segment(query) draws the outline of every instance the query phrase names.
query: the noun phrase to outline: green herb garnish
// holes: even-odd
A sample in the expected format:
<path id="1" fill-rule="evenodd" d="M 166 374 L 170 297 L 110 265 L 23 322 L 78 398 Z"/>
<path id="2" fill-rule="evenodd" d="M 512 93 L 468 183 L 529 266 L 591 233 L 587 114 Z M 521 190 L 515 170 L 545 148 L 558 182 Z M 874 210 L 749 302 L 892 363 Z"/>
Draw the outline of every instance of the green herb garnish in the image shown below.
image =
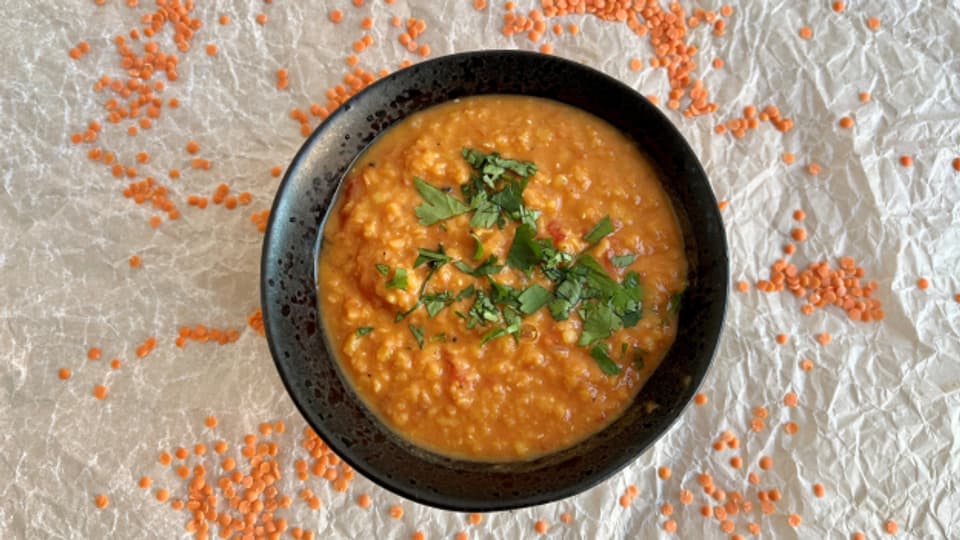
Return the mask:
<path id="1" fill-rule="evenodd" d="M 454 300 L 450 291 L 442 291 L 444 292 L 433 294 L 427 294 L 422 296 L 422 301 L 428 313 L 431 318 L 441 311 Z"/>
<path id="2" fill-rule="evenodd" d="M 375 267 L 376 271 L 380 274 L 385 277 L 388 275 L 390 271 L 390 267 L 385 264 L 379 263 L 375 265 Z"/>
<path id="3" fill-rule="evenodd" d="M 606 345 L 602 343 L 598 343 L 590 349 L 590 355 L 594 358 L 602 372 L 610 376 L 618 375 L 621 371 L 620 367 L 612 360 L 607 351 Z"/>
<path id="4" fill-rule="evenodd" d="M 417 343 L 419 348 L 422 349 L 424 344 L 424 330 L 422 326 L 416 326 L 409 323 L 408 328 L 413 335 Z"/>
<path id="5" fill-rule="evenodd" d="M 475 242 L 474 254 L 473 255 L 473 260 L 478 261 L 482 259 L 484 254 L 484 248 L 482 243 L 479 237 L 473 233 L 469 233 Z"/>
<path id="6" fill-rule="evenodd" d="M 523 291 L 517 298 L 520 304 L 519 310 L 523 313 L 527 315 L 533 314 L 549 302 L 552 298 L 551 294 L 547 289 L 535 283 Z"/>
<path id="7" fill-rule="evenodd" d="M 395 289 L 406 290 L 408 286 L 407 273 L 406 269 L 402 268 L 396 268 L 393 276 L 386 284 L 387 289 Z"/>
<path id="8" fill-rule="evenodd" d="M 584 346 L 588 346 L 599 340 L 609 338 L 614 331 L 618 330 L 622 325 L 622 319 L 605 304 L 597 302 L 591 302 L 581 307 L 580 314 L 583 321 L 583 329 L 577 345 Z"/>
<path id="9" fill-rule="evenodd" d="M 427 226 L 466 213 L 470 208 L 458 199 L 435 187 L 420 178 L 415 178 L 414 183 L 417 190 L 425 202 L 416 207 L 415 211 L 420 223 Z"/>
<path id="10" fill-rule="evenodd" d="M 476 277 L 487 276 L 499 273 L 502 269 L 504 265 L 499 265 L 496 256 L 492 255 L 475 268 L 471 267 L 462 261 L 457 261 L 453 263 L 455 267 L 465 273 Z"/>
<path id="11" fill-rule="evenodd" d="M 584 236 L 584 240 L 591 244 L 591 245 L 599 243 L 602 239 L 613 232 L 614 230 L 612 223 L 609 216 L 605 216 Z"/>
<path id="12" fill-rule="evenodd" d="M 611 261 L 614 266 L 618 268 L 624 268 L 628 266 L 633 263 L 636 259 L 638 255 L 632 254 L 626 254 L 628 255 L 615 256 L 611 258 Z"/>
<path id="13" fill-rule="evenodd" d="M 429 263 L 431 268 L 437 268 L 453 259 L 446 255 L 443 246 L 439 245 L 437 251 L 428 250 L 423 248 L 419 248 L 417 257 L 412 268 L 416 268 L 426 263 Z"/>
<path id="14" fill-rule="evenodd" d="M 527 271 L 540 261 L 542 254 L 540 243 L 534 240 L 535 230 L 527 224 L 521 224 L 516 230 L 506 261 L 508 266 L 515 269 L 523 271 Z"/>
<path id="15" fill-rule="evenodd" d="M 375 328 L 367 326 L 369 327 L 361 327 L 357 328 L 356 333 L 356 337 L 361 337 L 371 333 L 374 329 Z"/>

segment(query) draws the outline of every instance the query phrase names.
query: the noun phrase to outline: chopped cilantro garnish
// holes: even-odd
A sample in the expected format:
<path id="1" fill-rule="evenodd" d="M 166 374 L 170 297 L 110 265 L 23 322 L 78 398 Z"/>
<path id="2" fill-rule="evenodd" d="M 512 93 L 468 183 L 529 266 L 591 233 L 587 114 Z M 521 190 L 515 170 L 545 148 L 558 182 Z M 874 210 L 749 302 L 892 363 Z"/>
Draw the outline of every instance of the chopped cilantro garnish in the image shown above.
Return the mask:
<path id="1" fill-rule="evenodd" d="M 445 342 L 447 338 L 445 333 L 440 333 L 431 337 L 430 340 L 431 343 L 436 342 Z"/>
<path id="2" fill-rule="evenodd" d="M 470 222 L 470 226 L 474 228 L 491 228 L 498 223 L 500 215 L 500 209 L 498 205 L 490 201 L 485 191 L 483 191 L 474 196 L 471 205 L 475 212 Z"/>
<path id="3" fill-rule="evenodd" d="M 583 329 L 577 345 L 584 346 L 588 346 L 599 340 L 607 338 L 620 328 L 622 324 L 621 318 L 605 304 L 597 302 L 589 302 L 580 308 L 580 314 L 583 321 Z"/>
<path id="4" fill-rule="evenodd" d="M 475 242 L 474 254 L 473 255 L 473 260 L 478 261 L 482 259 L 484 254 L 484 248 L 482 243 L 479 237 L 473 233 L 469 233 Z"/>
<path id="5" fill-rule="evenodd" d="M 527 288 L 517 297 L 520 304 L 519 310 L 523 313 L 529 315 L 539 310 L 551 300 L 552 296 L 550 292 L 540 285 L 534 284 Z"/>
<path id="6" fill-rule="evenodd" d="M 499 312 L 494 303 L 482 290 L 475 290 L 475 300 L 467 314 L 467 328 L 472 329 L 478 324 L 486 324 L 492 322 L 496 322 L 500 320 Z"/>
<path id="7" fill-rule="evenodd" d="M 505 336 L 509 333 L 505 327 L 497 327 L 488 331 L 482 336 L 481 341 L 481 345 L 482 345 L 494 339 Z"/>
<path id="8" fill-rule="evenodd" d="M 608 354 L 606 345 L 602 343 L 598 343 L 591 348 L 590 353 L 603 373 L 613 376 L 619 374 L 621 370 Z"/>
<path id="9" fill-rule="evenodd" d="M 438 313 L 443 310 L 446 306 L 452 302 L 452 294 L 448 291 L 442 291 L 444 292 L 433 294 L 427 294 L 422 296 L 422 301 L 430 317 L 434 317 Z"/>
<path id="10" fill-rule="evenodd" d="M 375 329 L 372 327 L 366 326 L 368 327 L 361 327 L 357 328 L 356 333 L 356 337 L 361 337 L 366 335 L 370 333 Z"/>
<path id="11" fill-rule="evenodd" d="M 460 200 L 433 186 L 420 178 L 415 178 L 414 182 L 417 190 L 425 202 L 416 207 L 415 211 L 420 223 L 428 226 L 436 223 L 467 212 L 470 208 Z"/>
<path id="12" fill-rule="evenodd" d="M 584 236 L 584 240 L 591 244 L 596 244 L 605 237 L 613 232 L 614 230 L 612 223 L 609 216 L 605 216 Z"/>
<path id="13" fill-rule="evenodd" d="M 560 321 L 567 320 L 571 311 L 576 304 L 580 302 L 583 293 L 582 278 L 571 274 L 566 277 L 555 289 L 554 294 L 554 300 L 550 302 L 548 307 L 554 320 Z"/>
<path id="14" fill-rule="evenodd" d="M 475 286 L 471 284 L 459 292 L 456 297 L 456 301 L 460 301 L 460 300 L 474 296 Z"/>
<path id="15" fill-rule="evenodd" d="M 487 276 L 499 273 L 502 269 L 504 265 L 498 265 L 496 256 L 492 255 L 475 268 L 471 267 L 462 261 L 457 261 L 452 264 L 464 273 L 477 277 Z"/>
<path id="16" fill-rule="evenodd" d="M 385 264 L 379 263 L 375 265 L 375 267 L 376 271 L 380 274 L 385 277 L 388 275 L 390 271 L 390 267 Z"/>
<path id="17" fill-rule="evenodd" d="M 417 343 L 419 348 L 422 349 L 424 344 L 424 330 L 422 326 L 416 326 L 409 323 L 408 328 L 413 335 Z"/>
<path id="18" fill-rule="evenodd" d="M 608 375 L 620 374 L 620 367 L 611 358 L 606 340 L 621 328 L 635 326 L 640 320 L 644 290 L 636 271 L 628 271 L 620 283 L 589 253 L 572 254 L 559 249 L 551 238 L 537 238 L 539 211 L 524 206 L 523 193 L 530 179 L 537 171 L 536 165 L 464 147 L 461 155 L 473 169 L 468 181 L 461 186 L 462 199 L 419 178 L 414 178 L 414 184 L 423 201 L 415 210 L 420 223 L 427 226 L 437 224 L 445 231 L 443 220 L 471 212 L 470 227 L 476 229 L 498 227 L 503 230 L 508 220 L 518 223 L 505 260 L 501 264 L 496 255 L 486 256 L 480 236 L 470 232 L 474 245 L 472 260 L 480 262 L 475 268 L 463 260 L 454 261 L 440 244 L 436 250 L 420 248 L 412 267 L 428 266 L 429 270 L 421 285 L 416 303 L 409 310 L 396 314 L 398 322 L 422 306 L 432 318 L 453 303 L 472 299 L 472 305 L 465 311 L 455 310 L 455 314 L 465 320 L 466 328 L 487 327 L 481 338 L 482 344 L 509 334 L 518 340 L 523 317 L 531 315 L 546 306 L 556 321 L 567 320 L 575 308 L 583 322 L 578 344 L 587 348 L 601 370 Z M 455 295 L 452 291 L 426 293 L 427 284 L 436 271 L 449 262 L 469 276 L 487 278 L 489 289 L 483 290 L 471 284 Z M 505 266 L 524 272 L 528 281 L 538 268 L 550 285 L 530 284 L 523 290 L 493 280 Z M 583 236 L 592 247 L 615 231 L 610 216 L 605 216 Z M 387 288 L 407 289 L 407 269 L 396 268 Z M 613 267 L 628 268 L 638 256 L 628 253 L 610 258 Z M 424 328 L 409 323 L 408 327 L 422 350 L 424 343 Z M 667 306 L 675 314 L 679 305 L 679 292 Z M 390 266 L 378 264 L 375 269 L 385 277 L 390 273 Z M 629 344 L 624 342 L 620 348 L 620 361 L 627 357 Z M 445 333 L 430 337 L 430 342 L 447 340 Z M 361 327 L 356 334 L 360 336 L 372 331 L 373 327 Z M 633 361 L 643 361 L 638 352 Z"/>
<path id="19" fill-rule="evenodd" d="M 636 259 L 638 255 L 632 254 L 626 254 L 628 255 L 615 256 L 611 258 L 611 261 L 614 266 L 618 268 L 624 268 L 628 266 L 633 263 Z"/>
<path id="20" fill-rule="evenodd" d="M 416 268 L 427 262 L 432 268 L 436 268 L 450 261 L 450 257 L 446 255 L 443 246 L 439 245 L 437 251 L 428 250 L 423 248 L 419 248 L 417 257 L 412 268 Z"/>
<path id="21" fill-rule="evenodd" d="M 402 268 L 396 268 L 393 277 L 387 282 L 386 287 L 390 289 L 395 289 L 406 290 L 408 286 L 407 275 L 406 269 Z"/>
<path id="22" fill-rule="evenodd" d="M 534 240 L 535 231 L 528 224 L 521 224 L 516 230 L 507 258 L 507 265 L 517 270 L 526 271 L 533 267 L 541 259 L 542 253 L 540 244 Z"/>

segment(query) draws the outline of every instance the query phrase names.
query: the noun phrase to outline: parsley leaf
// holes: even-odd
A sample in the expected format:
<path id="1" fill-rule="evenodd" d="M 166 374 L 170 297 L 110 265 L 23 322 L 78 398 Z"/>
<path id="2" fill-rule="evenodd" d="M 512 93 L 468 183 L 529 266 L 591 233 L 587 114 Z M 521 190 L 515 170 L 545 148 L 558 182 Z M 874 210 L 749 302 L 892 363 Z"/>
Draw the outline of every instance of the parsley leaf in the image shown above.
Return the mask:
<path id="1" fill-rule="evenodd" d="M 597 343 L 590 351 L 590 355 L 592 356 L 603 373 L 611 376 L 618 375 L 622 369 L 612 360 L 607 351 L 606 345 L 602 343 Z"/>
<path id="2" fill-rule="evenodd" d="M 611 261 L 614 266 L 618 268 L 624 268 L 628 266 L 633 263 L 636 259 L 638 255 L 632 254 L 628 254 L 624 255 L 611 257 Z"/>
<path id="3" fill-rule="evenodd" d="M 523 291 L 517 298 L 520 304 L 519 308 L 522 313 L 529 315 L 534 313 L 540 309 L 552 299 L 551 293 L 547 289 L 535 283 Z"/>
<path id="4" fill-rule="evenodd" d="M 390 270 L 390 268 L 388 265 L 379 263 L 375 265 L 375 267 L 376 271 L 385 277 L 389 274 Z"/>
<path id="5" fill-rule="evenodd" d="M 474 253 L 472 258 L 477 261 L 482 259 L 484 254 L 484 248 L 482 242 L 478 236 L 471 232 L 470 235 L 473 239 L 475 243 Z"/>
<path id="6" fill-rule="evenodd" d="M 475 268 L 473 268 L 461 261 L 457 261 L 453 263 L 456 268 L 469 275 L 477 277 L 492 275 L 498 273 L 502 270 L 503 265 L 498 265 L 496 256 L 491 255 L 482 263 Z"/>
<path id="7" fill-rule="evenodd" d="M 588 346 L 599 340 L 609 337 L 612 333 L 620 328 L 622 324 L 621 318 L 615 313 L 606 304 L 598 302 L 591 302 L 581 307 L 581 317 L 583 320 L 583 326 L 578 345 L 583 346 Z"/>
<path id="8" fill-rule="evenodd" d="M 357 328 L 356 333 L 356 337 L 361 337 L 371 333 L 374 329 L 375 328 L 367 326 L 369 327 L 361 327 Z"/>
<path id="9" fill-rule="evenodd" d="M 419 248 L 417 257 L 412 268 L 416 268 L 426 263 L 430 265 L 431 268 L 438 268 L 452 259 L 444 253 L 445 251 L 441 243 L 436 251 L 428 250 L 423 248 Z"/>
<path id="10" fill-rule="evenodd" d="M 422 349 L 424 344 L 424 330 L 422 326 L 416 326 L 409 323 L 408 328 L 413 335 L 417 343 L 419 348 Z"/>
<path id="11" fill-rule="evenodd" d="M 596 244 L 605 237 L 615 231 L 612 224 L 609 215 L 603 218 L 584 236 L 584 240 L 591 244 Z"/>
<path id="12" fill-rule="evenodd" d="M 540 244 L 534 240 L 535 231 L 528 224 L 521 224 L 516 230 L 507 258 L 507 265 L 518 270 L 527 271 L 541 260 L 542 252 Z"/>
<path id="13" fill-rule="evenodd" d="M 470 208 L 458 199 L 435 187 L 420 178 L 415 178 L 414 181 L 417 191 L 426 202 L 416 207 L 415 211 L 420 224 L 428 226 L 444 220 L 467 212 Z"/>
<path id="14" fill-rule="evenodd" d="M 440 293 L 423 295 L 422 299 L 429 316 L 433 317 L 445 308 L 448 304 L 452 303 L 452 294 L 448 291 L 444 291 Z"/>
<path id="15" fill-rule="evenodd" d="M 408 286 L 407 275 L 407 271 L 402 268 L 396 268 L 393 277 L 387 282 L 386 287 L 390 289 L 395 289 L 406 290 Z"/>

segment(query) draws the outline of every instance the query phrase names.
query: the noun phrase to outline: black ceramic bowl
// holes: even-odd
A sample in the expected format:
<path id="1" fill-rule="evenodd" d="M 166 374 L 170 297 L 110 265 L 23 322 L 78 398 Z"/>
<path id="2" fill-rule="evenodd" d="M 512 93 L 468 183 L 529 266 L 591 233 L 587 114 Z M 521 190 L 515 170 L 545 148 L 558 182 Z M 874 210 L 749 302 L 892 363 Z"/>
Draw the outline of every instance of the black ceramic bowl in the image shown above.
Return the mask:
<path id="1" fill-rule="evenodd" d="M 289 166 L 273 205 L 262 254 L 261 299 L 268 345 L 286 388 L 309 424 L 337 454 L 363 475 L 391 491 L 421 503 L 452 510 L 493 511 L 540 504 L 573 495 L 599 483 L 627 465 L 668 430 L 692 398 L 710 364 L 720 334 L 728 288 L 728 262 L 724 229 L 714 194 L 696 156 L 673 125 L 655 106 L 629 87 L 593 69 L 556 57 L 516 51 L 487 51 L 441 57 L 409 67 L 375 83 L 344 104 L 311 135 Z M 581 108 L 611 123 L 636 142 L 658 171 L 681 224 L 690 265 L 689 284 L 680 307 L 678 336 L 662 363 L 621 418 L 578 445 L 533 461 L 491 464 L 460 461 L 433 454 L 400 439 L 368 411 L 344 379 L 329 352 L 319 316 L 316 268 L 321 228 L 341 180 L 356 157 L 378 135 L 409 114 L 451 99 L 486 93 L 519 94 L 549 98 Z"/>

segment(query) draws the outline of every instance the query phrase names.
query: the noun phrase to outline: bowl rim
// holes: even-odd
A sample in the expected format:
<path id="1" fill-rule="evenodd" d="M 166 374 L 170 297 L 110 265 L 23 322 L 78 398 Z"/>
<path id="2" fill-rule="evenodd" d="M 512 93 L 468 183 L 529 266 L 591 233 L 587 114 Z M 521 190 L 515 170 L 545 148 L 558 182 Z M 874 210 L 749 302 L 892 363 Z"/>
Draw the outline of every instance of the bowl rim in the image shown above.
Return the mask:
<path id="1" fill-rule="evenodd" d="M 272 336 L 273 314 L 269 308 L 268 278 L 269 256 L 275 244 L 280 244 L 283 237 L 274 231 L 280 214 L 277 210 L 289 196 L 304 161 L 320 138 L 345 114 L 349 113 L 351 103 L 391 82 L 396 74 L 411 73 L 440 64 L 487 56 L 510 55 L 540 59 L 548 58 L 566 68 L 590 73 L 608 85 L 619 86 L 641 99 L 649 102 L 646 97 L 622 81 L 590 66 L 561 57 L 514 49 L 487 49 L 439 56 L 399 70 L 370 84 L 342 104 L 307 137 L 287 167 L 272 202 L 263 240 L 260 265 L 260 304 L 269 351 L 287 394 L 310 428 L 344 461 L 366 478 L 388 491 L 418 503 L 446 510 L 488 512 L 507 510 L 549 503 L 582 493 L 597 486 L 630 465 L 674 428 L 680 418 L 691 405 L 692 398 L 702 385 L 717 353 L 726 315 L 729 296 L 729 254 L 725 231 L 720 218 L 721 229 L 716 238 L 723 263 L 723 281 L 727 286 L 717 292 L 720 296 L 717 334 L 704 353 L 703 369 L 691 382 L 691 395 L 647 444 L 633 452 L 626 452 L 608 466 L 597 470 L 583 480 L 558 489 L 507 498 L 501 501 L 478 504 L 475 500 L 467 504 L 449 495 L 410 488 L 392 478 L 386 478 L 364 460 L 356 459 L 353 451 L 327 432 L 325 425 L 306 407 L 281 363 L 280 342 Z M 705 180 L 715 204 L 716 196 L 699 159 L 675 125 L 660 110 L 654 109 L 681 140 L 694 159 L 698 174 Z M 347 173 L 353 163 L 376 138 L 356 154 L 344 174 L 337 182 L 330 205 L 334 204 Z M 311 256 L 315 259 L 327 213 L 325 209 Z M 503 94 L 524 95 L 510 92 L 479 92 L 464 96 Z M 381 131 L 378 135 L 388 130 L 410 115 L 406 115 Z M 450 100 L 432 102 L 428 108 Z M 326 341 L 325 330 L 321 326 L 322 339 Z M 314 282 L 316 282 L 316 260 L 314 260 Z M 573 107 L 580 108 L 576 105 L 559 101 Z"/>

